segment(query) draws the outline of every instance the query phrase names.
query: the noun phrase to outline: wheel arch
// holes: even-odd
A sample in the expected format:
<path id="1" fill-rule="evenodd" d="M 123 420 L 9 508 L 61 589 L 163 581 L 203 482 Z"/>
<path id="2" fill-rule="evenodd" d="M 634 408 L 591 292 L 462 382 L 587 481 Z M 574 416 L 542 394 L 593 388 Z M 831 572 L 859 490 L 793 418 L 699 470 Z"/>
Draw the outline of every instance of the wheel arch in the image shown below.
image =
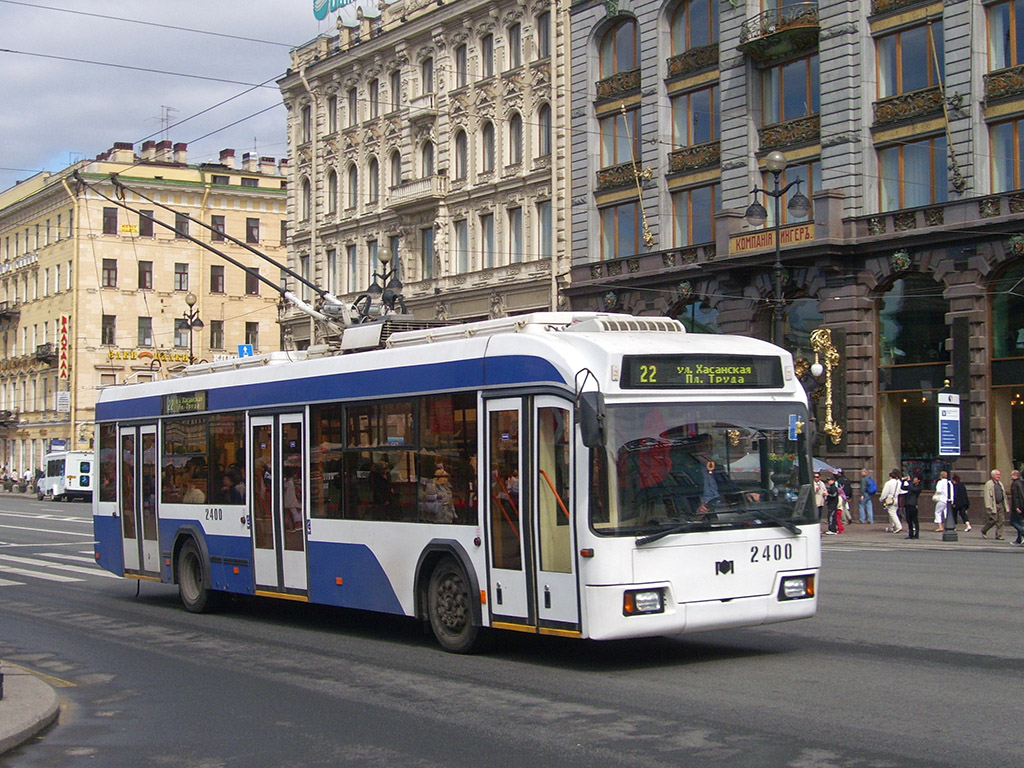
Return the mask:
<path id="1" fill-rule="evenodd" d="M 178 571 L 180 551 L 187 541 L 191 540 L 197 547 L 206 566 L 203 570 L 204 580 L 204 589 L 212 589 L 210 562 L 210 558 L 204 535 L 198 526 L 190 524 L 181 526 L 176 532 L 172 547 L 171 555 L 172 583 L 179 584 L 179 575 Z"/>
<path id="2" fill-rule="evenodd" d="M 416 617 L 423 620 L 429 620 L 427 605 L 427 594 L 431 573 L 438 562 L 446 556 L 451 556 L 459 563 L 469 582 L 472 596 L 470 603 L 472 612 L 473 623 L 478 626 L 483 626 L 483 611 L 480 599 L 480 587 L 476 572 L 468 553 L 460 542 L 452 539 L 436 539 L 428 543 L 419 556 L 415 571 L 414 593 L 416 597 Z"/>

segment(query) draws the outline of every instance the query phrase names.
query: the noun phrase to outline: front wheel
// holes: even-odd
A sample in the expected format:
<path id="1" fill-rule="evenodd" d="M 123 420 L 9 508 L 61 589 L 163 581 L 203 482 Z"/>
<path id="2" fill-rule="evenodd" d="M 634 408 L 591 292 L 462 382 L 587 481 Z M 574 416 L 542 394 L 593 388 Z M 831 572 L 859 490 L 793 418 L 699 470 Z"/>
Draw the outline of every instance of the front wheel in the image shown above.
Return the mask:
<path id="1" fill-rule="evenodd" d="M 178 571 L 179 594 L 182 603 L 186 610 L 193 613 L 202 613 L 213 608 L 213 599 L 212 590 L 206 587 L 208 565 L 205 561 L 199 548 L 193 539 L 189 539 L 183 545 L 178 554 Z"/>
<path id="2" fill-rule="evenodd" d="M 469 583 L 461 566 L 451 557 L 446 557 L 437 563 L 431 575 L 428 591 L 428 612 L 431 628 L 440 645 L 447 651 L 454 653 L 472 653 L 478 646 L 481 630 L 473 621 Z"/>

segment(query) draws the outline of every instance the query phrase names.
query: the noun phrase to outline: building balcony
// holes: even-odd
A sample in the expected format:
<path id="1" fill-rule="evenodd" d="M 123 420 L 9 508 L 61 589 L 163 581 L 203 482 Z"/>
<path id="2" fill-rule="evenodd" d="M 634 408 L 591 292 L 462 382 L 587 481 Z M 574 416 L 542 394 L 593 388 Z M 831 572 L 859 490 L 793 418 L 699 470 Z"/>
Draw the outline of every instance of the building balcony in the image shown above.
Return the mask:
<path id="1" fill-rule="evenodd" d="M 447 175 L 435 174 L 420 179 L 412 180 L 390 188 L 389 206 L 393 209 L 403 209 L 434 206 L 447 194 Z"/>
<path id="2" fill-rule="evenodd" d="M 985 96 L 986 104 L 993 101 L 1004 98 L 1024 95 L 1024 65 L 1007 68 L 984 74 Z"/>
<path id="3" fill-rule="evenodd" d="M 739 49 L 761 63 L 770 63 L 800 52 L 813 49 L 817 45 L 820 28 L 818 2 L 805 2 L 768 10 L 746 21 L 741 28 Z"/>
<path id="4" fill-rule="evenodd" d="M 432 121 L 437 117 L 438 113 L 435 94 L 431 92 L 410 99 L 409 104 L 409 119 L 414 122 L 427 122 Z"/>
<path id="5" fill-rule="evenodd" d="M 621 164 L 600 169 L 597 171 L 596 188 L 598 192 L 629 186 L 635 186 L 642 171 L 637 163 L 627 162 Z"/>
<path id="6" fill-rule="evenodd" d="M 598 101 L 611 99 L 634 93 L 639 93 L 641 84 L 641 69 L 637 69 L 616 73 L 597 82 L 596 92 Z"/>
<path id="7" fill-rule="evenodd" d="M 42 362 L 51 363 L 56 360 L 57 355 L 54 345 L 51 343 L 44 343 L 46 344 L 37 345 L 35 353 L 35 359 Z"/>
<path id="8" fill-rule="evenodd" d="M 718 140 L 685 147 L 669 152 L 669 173 L 678 173 L 711 167 L 719 165 L 721 157 L 720 144 Z"/>
<path id="9" fill-rule="evenodd" d="M 0 321 L 5 321 L 16 320 L 20 314 L 20 309 L 17 303 L 6 301 L 0 301 Z"/>
<path id="10" fill-rule="evenodd" d="M 873 127 L 877 127 L 921 118 L 929 115 L 941 113 L 944 107 L 942 88 L 937 85 L 931 87 L 908 92 L 885 98 L 874 103 L 874 120 Z"/>
<path id="11" fill-rule="evenodd" d="M 758 130 L 760 151 L 765 152 L 776 149 L 808 144 L 815 144 L 820 142 L 820 115 L 814 114 L 764 126 Z"/>
<path id="12" fill-rule="evenodd" d="M 679 77 L 710 69 L 719 68 L 719 46 L 717 42 L 709 45 L 693 48 L 671 57 L 667 61 L 667 71 L 670 78 Z"/>

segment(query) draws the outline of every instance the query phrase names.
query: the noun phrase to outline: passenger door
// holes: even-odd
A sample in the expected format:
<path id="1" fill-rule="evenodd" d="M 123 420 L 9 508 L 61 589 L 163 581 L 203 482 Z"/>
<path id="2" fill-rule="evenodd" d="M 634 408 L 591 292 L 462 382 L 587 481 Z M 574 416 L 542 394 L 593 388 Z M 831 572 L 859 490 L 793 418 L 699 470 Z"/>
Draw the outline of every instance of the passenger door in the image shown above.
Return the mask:
<path id="1" fill-rule="evenodd" d="M 552 634 L 579 634 L 579 601 L 576 573 L 572 462 L 573 431 L 570 406 L 558 398 L 545 396 L 533 398 L 506 398 L 486 403 L 486 432 L 488 484 L 486 515 L 489 567 L 489 602 L 493 626 Z"/>
<path id="2" fill-rule="evenodd" d="M 124 567 L 125 573 L 156 576 L 160 575 L 159 540 L 157 505 L 156 425 L 122 427 L 119 432 L 120 470 L 121 493 L 119 503 L 123 540 Z"/>
<path id="3" fill-rule="evenodd" d="M 249 518 L 254 556 L 255 591 L 279 596 L 283 593 L 304 597 L 308 588 L 306 549 L 307 520 L 304 418 L 300 412 L 267 416 L 252 417 L 250 421 L 249 474 L 250 479 Z"/>

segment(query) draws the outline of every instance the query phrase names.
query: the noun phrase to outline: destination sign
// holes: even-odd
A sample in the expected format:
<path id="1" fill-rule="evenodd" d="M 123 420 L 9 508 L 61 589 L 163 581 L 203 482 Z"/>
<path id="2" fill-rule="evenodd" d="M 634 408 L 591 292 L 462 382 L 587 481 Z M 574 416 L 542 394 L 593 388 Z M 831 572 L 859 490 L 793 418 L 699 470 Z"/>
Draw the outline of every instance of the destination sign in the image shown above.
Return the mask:
<path id="1" fill-rule="evenodd" d="M 687 389 L 727 389 L 782 388 L 783 380 L 781 363 L 779 358 L 768 356 L 682 354 L 678 355 L 648 355 L 623 356 L 623 366 L 622 387 L 627 389 L 648 388 Z"/>
<path id="2" fill-rule="evenodd" d="M 201 412 L 207 410 L 207 392 L 203 391 L 170 394 L 163 397 L 163 415 L 174 415 Z"/>

